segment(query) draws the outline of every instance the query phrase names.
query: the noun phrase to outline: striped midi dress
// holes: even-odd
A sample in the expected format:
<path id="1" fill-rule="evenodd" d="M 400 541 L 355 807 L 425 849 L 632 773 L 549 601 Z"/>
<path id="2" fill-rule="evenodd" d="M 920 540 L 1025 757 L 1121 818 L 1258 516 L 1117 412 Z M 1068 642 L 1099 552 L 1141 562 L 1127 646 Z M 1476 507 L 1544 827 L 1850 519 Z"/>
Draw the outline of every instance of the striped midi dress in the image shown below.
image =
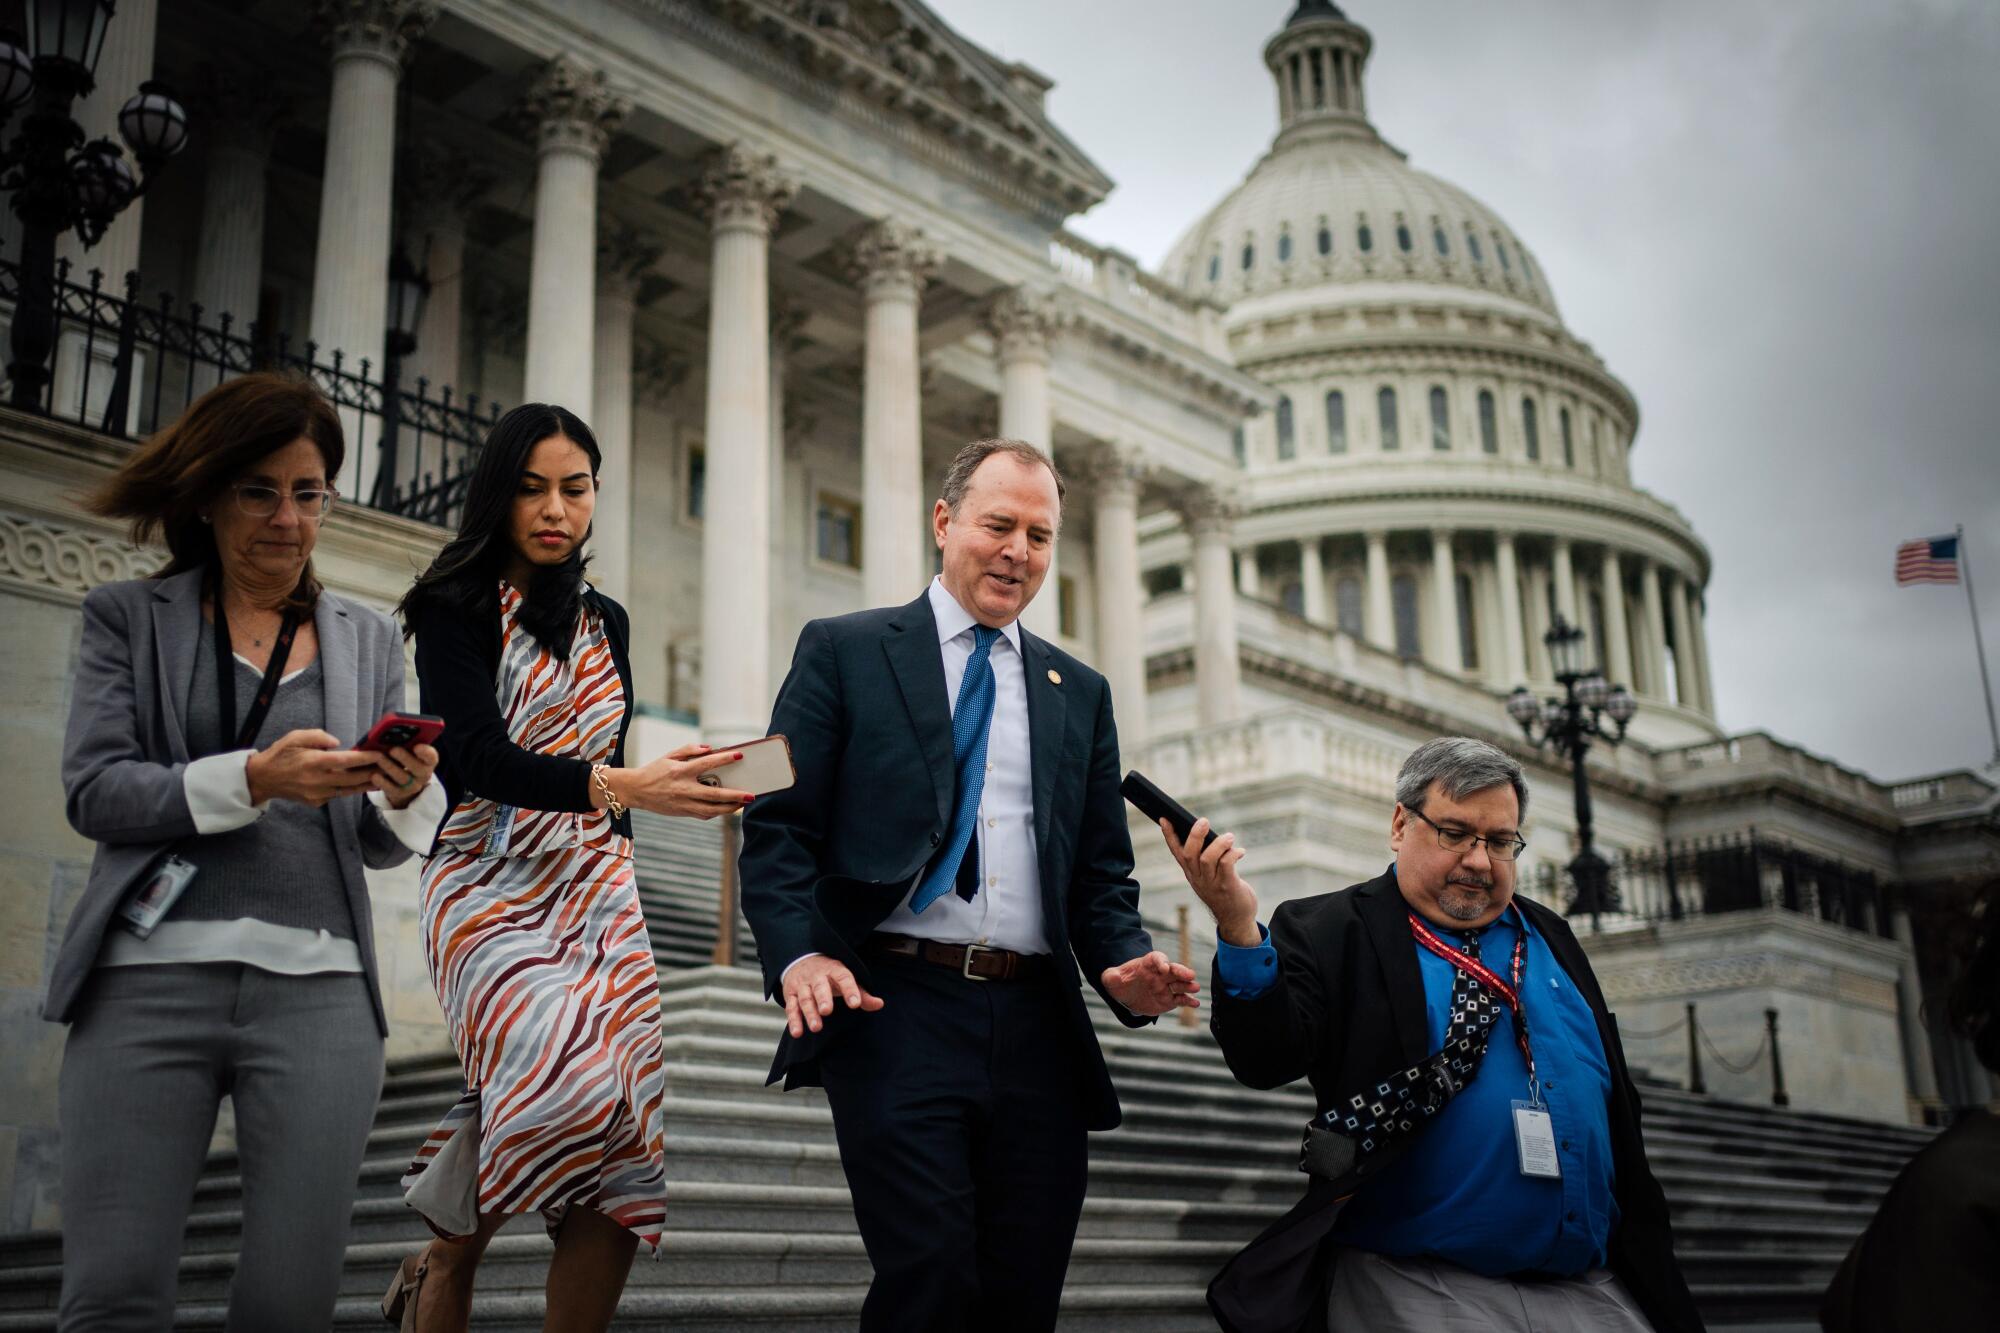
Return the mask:
<path id="1" fill-rule="evenodd" d="M 664 1222 L 664 1060 L 658 982 L 636 885 L 630 840 L 615 831 L 607 814 L 518 809 L 467 793 L 449 815 L 421 874 L 420 912 L 428 965 L 469 1089 L 425 1140 L 402 1183 L 408 1200 L 441 1236 L 464 1236 L 477 1226 L 477 1214 L 541 1211 L 552 1235 L 571 1204 L 588 1206 L 635 1233 L 657 1256 Z M 609 761 L 625 714 L 623 688 L 600 618 L 586 607 L 567 662 L 544 649 L 518 622 L 519 593 L 501 586 L 501 662 L 495 685 L 512 742 L 535 753 Z"/>

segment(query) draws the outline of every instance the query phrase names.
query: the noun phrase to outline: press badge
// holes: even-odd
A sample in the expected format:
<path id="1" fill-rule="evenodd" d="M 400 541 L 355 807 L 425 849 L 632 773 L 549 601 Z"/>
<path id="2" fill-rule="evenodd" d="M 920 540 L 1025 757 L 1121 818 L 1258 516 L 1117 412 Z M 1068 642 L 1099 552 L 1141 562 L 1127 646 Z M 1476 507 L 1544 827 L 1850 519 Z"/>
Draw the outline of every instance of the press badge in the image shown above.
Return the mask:
<path id="1" fill-rule="evenodd" d="M 145 940 L 182 894 L 197 873 L 198 867 L 173 854 L 163 857 L 117 911 L 126 928 L 140 939 Z"/>
<path id="2" fill-rule="evenodd" d="M 1516 1100 L 1511 1104 L 1521 1172 L 1524 1176 L 1560 1179 L 1560 1167 L 1551 1115 L 1546 1108 L 1527 1101 Z"/>

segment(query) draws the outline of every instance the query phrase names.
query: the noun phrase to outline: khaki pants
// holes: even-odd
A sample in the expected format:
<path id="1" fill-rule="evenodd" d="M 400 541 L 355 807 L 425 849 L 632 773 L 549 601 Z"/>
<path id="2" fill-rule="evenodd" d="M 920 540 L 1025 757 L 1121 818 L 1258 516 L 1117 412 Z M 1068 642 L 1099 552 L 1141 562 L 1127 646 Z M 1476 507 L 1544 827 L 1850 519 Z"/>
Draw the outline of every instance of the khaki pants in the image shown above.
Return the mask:
<path id="1" fill-rule="evenodd" d="M 1333 1333 L 1522 1333 L 1652 1333 L 1651 1326 L 1621 1283 L 1608 1269 L 1593 1269 L 1574 1279 L 1524 1282 L 1482 1276 L 1441 1260 L 1391 1257 L 1344 1248 L 1338 1255 L 1328 1307 L 1328 1324 Z"/>

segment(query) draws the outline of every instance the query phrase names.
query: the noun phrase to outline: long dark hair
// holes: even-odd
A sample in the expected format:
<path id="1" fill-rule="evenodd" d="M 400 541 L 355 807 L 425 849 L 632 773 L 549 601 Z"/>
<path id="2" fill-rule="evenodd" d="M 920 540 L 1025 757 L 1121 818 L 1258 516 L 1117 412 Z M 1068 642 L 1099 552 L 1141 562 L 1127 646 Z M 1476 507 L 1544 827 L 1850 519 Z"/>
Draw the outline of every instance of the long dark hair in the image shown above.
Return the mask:
<path id="1" fill-rule="evenodd" d="M 84 508 L 96 514 L 129 521 L 132 541 L 140 546 L 162 535 L 170 553 L 170 561 L 153 575 L 156 579 L 216 565 L 218 557 L 213 527 L 201 520 L 201 512 L 217 503 L 229 485 L 263 459 L 303 437 L 318 447 L 330 485 L 344 462 L 344 434 L 338 415 L 319 390 L 306 379 L 286 374 L 256 371 L 224 382 L 200 396 L 175 421 L 135 449 L 109 478 L 83 499 Z M 321 589 L 308 559 L 289 605 L 304 615 L 312 612 Z"/>
<path id="2" fill-rule="evenodd" d="M 487 436 L 469 480 L 460 527 L 396 607 L 408 638 L 420 616 L 439 613 L 480 617 L 497 615 L 498 581 L 514 552 L 510 530 L 511 511 L 530 455 L 539 442 L 560 434 L 587 452 L 594 481 L 602 463 L 599 447 L 589 427 L 573 413 L 558 405 L 534 403 L 519 405 L 501 417 Z M 579 619 L 588 557 L 581 540 L 576 550 L 557 566 L 534 566 L 518 618 L 535 640 L 562 660 L 566 658 Z"/>

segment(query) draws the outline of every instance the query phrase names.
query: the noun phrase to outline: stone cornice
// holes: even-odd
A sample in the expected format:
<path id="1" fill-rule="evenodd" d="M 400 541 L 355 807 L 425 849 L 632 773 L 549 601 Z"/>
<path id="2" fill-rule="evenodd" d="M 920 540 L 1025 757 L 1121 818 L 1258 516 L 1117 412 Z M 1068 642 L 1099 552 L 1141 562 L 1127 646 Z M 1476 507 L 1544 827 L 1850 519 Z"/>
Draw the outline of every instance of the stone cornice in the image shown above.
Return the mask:
<path id="1" fill-rule="evenodd" d="M 745 226 L 771 231 L 780 215 L 798 193 L 797 179 L 781 171 L 775 156 L 754 151 L 743 144 L 729 144 L 713 155 L 698 185 L 696 202 L 716 229 Z"/>
<path id="2" fill-rule="evenodd" d="M 848 272 L 867 296 L 886 294 L 916 295 L 941 268 L 944 257 L 919 228 L 891 219 L 872 223 L 853 240 L 848 256 Z"/>
<path id="3" fill-rule="evenodd" d="M 564 151 L 580 152 L 600 159 L 610 139 L 631 111 L 631 102 L 611 89 L 603 71 L 591 68 L 565 52 L 546 63 L 524 95 L 519 108 L 524 120 L 533 127 L 539 152 Z"/>
<path id="4" fill-rule="evenodd" d="M 758 77 L 898 141 L 905 150 L 929 158 L 989 192 L 1052 220 L 1089 208 L 1108 194 L 1112 183 L 1009 84 L 1001 72 L 920 8 L 889 0 L 877 8 L 896 19 L 893 31 L 879 35 L 858 22 L 847 0 L 624 0 L 625 4 L 674 25 Z"/>
<path id="5" fill-rule="evenodd" d="M 410 49 L 436 21 L 440 8 L 429 0 L 314 0 L 312 7 L 312 26 L 337 59 L 353 55 L 372 56 L 400 67 Z"/>
<path id="6" fill-rule="evenodd" d="M 1201 351 L 1187 347 L 1097 301 L 1084 299 L 1071 302 L 1071 327 L 1103 347 L 1142 363 L 1146 368 L 1240 415 L 1260 411 L 1276 398 L 1273 392 L 1244 374 Z"/>

